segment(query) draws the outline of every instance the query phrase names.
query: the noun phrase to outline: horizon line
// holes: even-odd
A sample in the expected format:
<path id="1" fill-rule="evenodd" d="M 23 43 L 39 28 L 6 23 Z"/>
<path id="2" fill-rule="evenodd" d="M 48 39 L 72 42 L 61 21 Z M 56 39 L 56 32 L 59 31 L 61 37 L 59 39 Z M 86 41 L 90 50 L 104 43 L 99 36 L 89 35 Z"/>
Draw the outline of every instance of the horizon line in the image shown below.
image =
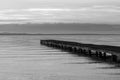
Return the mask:
<path id="1" fill-rule="evenodd" d="M 120 24 L 112 23 L 98 23 L 100 22 L 96 23 L 86 23 L 74 22 L 42 22 L 44 23 L 40 22 L 42 23 L 33 22 L 35 23 L 29 22 L 25 23 L 0 23 L 0 25 L 21 25 L 34 24 L 86 24 L 99 25 L 120 25 Z"/>

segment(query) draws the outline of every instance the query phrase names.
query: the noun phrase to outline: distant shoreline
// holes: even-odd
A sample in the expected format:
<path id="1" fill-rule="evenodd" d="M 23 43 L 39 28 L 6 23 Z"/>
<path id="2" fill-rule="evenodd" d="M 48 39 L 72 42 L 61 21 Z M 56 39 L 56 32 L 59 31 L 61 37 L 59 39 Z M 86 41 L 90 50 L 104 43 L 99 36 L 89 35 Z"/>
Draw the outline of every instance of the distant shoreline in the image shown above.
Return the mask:
<path id="1" fill-rule="evenodd" d="M 85 34 L 36 34 L 24 33 L 0 33 L 0 35 L 120 35 L 120 34 L 87 34 L 89 33 Z"/>

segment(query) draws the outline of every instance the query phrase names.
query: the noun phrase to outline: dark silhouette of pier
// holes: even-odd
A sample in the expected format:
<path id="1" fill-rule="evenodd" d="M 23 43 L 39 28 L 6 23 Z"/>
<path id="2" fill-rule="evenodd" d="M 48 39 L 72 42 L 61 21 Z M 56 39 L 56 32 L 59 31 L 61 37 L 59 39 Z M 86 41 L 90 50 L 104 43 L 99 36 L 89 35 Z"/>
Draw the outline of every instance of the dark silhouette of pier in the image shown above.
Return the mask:
<path id="1" fill-rule="evenodd" d="M 40 44 L 43 45 L 54 48 L 63 50 L 69 52 L 71 52 L 78 55 L 83 55 L 97 58 L 102 60 L 107 61 L 118 63 L 120 63 L 120 47 L 114 46 L 102 45 L 88 44 L 81 43 L 75 42 L 66 41 L 56 40 L 42 40 L 41 39 Z"/>

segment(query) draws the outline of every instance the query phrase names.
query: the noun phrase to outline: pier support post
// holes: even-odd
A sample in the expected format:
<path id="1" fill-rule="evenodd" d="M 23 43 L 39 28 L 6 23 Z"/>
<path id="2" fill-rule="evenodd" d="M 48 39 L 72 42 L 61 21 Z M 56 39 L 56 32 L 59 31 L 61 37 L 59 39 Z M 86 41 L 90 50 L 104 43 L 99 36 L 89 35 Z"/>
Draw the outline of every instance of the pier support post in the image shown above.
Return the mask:
<path id="1" fill-rule="evenodd" d="M 112 60 L 113 62 L 117 62 L 117 56 L 116 55 L 112 55 Z"/>
<path id="2" fill-rule="evenodd" d="M 83 51 L 84 56 L 85 54 L 86 56 L 86 52 L 87 53 L 85 49 Z"/>
<path id="3" fill-rule="evenodd" d="M 103 54 L 103 59 L 106 60 L 107 56 L 105 52 Z"/>
<path id="4" fill-rule="evenodd" d="M 90 56 L 92 56 L 92 54 L 91 50 L 88 50 L 89 57 Z"/>
<path id="5" fill-rule="evenodd" d="M 102 58 L 102 52 L 99 52 L 99 57 Z"/>
<path id="6" fill-rule="evenodd" d="M 95 57 L 99 57 L 98 51 L 97 50 L 95 54 L 97 56 Z"/>

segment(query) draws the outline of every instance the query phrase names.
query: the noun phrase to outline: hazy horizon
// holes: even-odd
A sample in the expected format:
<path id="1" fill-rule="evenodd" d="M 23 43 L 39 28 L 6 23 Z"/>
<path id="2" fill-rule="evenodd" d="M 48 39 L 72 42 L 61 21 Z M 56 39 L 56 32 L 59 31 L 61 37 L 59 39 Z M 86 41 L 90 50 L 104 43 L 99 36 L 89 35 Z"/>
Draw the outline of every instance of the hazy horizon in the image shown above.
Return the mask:
<path id="1" fill-rule="evenodd" d="M 89 24 L 85 23 L 81 24 L 77 23 L 58 23 L 52 24 L 54 23 L 50 24 L 52 23 L 40 24 L 33 24 L 30 23 L 26 24 L 8 24 L 0 25 L 0 33 L 31 33 L 36 34 L 34 33 L 47 34 L 119 34 L 120 32 L 120 25 L 116 25 L 100 24 L 93 24 L 87 23 Z"/>

